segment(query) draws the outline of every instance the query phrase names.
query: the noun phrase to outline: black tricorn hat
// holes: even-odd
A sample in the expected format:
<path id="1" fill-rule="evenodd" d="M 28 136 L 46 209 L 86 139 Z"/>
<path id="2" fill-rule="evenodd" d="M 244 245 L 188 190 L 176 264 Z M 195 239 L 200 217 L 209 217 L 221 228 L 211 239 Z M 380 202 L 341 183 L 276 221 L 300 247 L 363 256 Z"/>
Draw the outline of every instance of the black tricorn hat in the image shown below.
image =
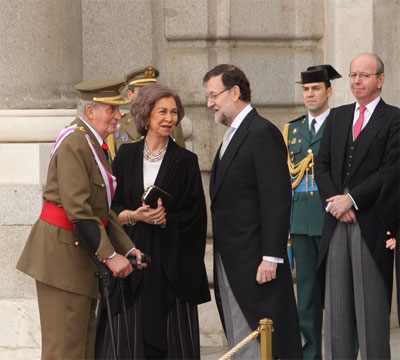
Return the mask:
<path id="1" fill-rule="evenodd" d="M 296 83 L 302 84 L 320 82 L 325 82 L 343 77 L 330 65 L 326 64 L 324 65 L 318 65 L 307 67 L 307 71 L 301 72 L 301 80 Z"/>

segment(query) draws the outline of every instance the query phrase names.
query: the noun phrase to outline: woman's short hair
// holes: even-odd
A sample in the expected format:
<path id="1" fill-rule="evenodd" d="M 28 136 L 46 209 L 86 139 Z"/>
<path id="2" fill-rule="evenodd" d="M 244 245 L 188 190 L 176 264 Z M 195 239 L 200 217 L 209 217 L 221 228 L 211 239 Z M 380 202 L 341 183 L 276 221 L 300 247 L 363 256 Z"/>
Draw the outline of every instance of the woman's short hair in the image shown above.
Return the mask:
<path id="1" fill-rule="evenodd" d="M 153 109 L 156 102 L 162 98 L 168 98 L 173 97 L 176 103 L 178 115 L 178 124 L 184 116 L 184 109 L 180 99 L 177 93 L 173 90 L 165 86 L 157 84 L 151 84 L 141 87 L 141 88 L 137 97 L 133 102 L 131 108 L 131 112 L 136 127 L 139 134 L 143 136 L 146 135 L 149 122 L 150 113 Z"/>

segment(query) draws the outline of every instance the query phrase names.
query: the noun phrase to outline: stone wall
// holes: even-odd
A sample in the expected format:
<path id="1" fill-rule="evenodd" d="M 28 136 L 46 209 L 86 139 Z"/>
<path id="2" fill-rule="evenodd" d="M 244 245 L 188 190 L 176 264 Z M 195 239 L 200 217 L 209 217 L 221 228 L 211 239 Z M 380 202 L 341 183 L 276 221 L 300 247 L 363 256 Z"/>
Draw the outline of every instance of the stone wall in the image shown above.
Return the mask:
<path id="1" fill-rule="evenodd" d="M 185 125 L 188 147 L 198 154 L 206 193 L 212 160 L 223 136 L 224 128 L 216 125 L 205 105 L 202 77 L 212 67 L 220 63 L 232 63 L 242 68 L 250 80 L 254 106 L 282 129 L 285 122 L 304 113 L 300 85 L 296 84 L 302 70 L 311 64 L 330 63 L 345 77 L 351 59 L 360 52 L 375 51 L 383 56 L 387 74 L 384 96 L 389 102 L 399 105 L 399 62 L 398 21 L 384 21 L 390 17 L 397 20 L 400 6 L 397 0 L 195 0 L 11 0 L 0 0 L 0 164 L 3 171 L 0 180 L 0 251 L 3 255 L 0 264 L 3 274 L 0 281 L 0 319 L 6 319 L 0 331 L 0 355 L 11 349 L 29 348 L 37 352 L 40 346 L 39 327 L 33 280 L 15 271 L 15 265 L 33 222 L 38 217 L 41 206 L 41 192 L 45 179 L 50 148 L 59 130 L 75 116 L 74 108 L 77 98 L 72 84 L 94 77 L 121 77 L 131 69 L 151 64 L 159 69 L 161 82 L 177 90 L 183 101 L 189 121 Z M 200 306 L 201 345 L 221 345 L 225 342 L 214 301 Z M 352 101 L 347 78 L 334 81 L 333 106 Z M 211 228 L 209 224 L 206 262 L 211 287 L 212 261 Z"/>

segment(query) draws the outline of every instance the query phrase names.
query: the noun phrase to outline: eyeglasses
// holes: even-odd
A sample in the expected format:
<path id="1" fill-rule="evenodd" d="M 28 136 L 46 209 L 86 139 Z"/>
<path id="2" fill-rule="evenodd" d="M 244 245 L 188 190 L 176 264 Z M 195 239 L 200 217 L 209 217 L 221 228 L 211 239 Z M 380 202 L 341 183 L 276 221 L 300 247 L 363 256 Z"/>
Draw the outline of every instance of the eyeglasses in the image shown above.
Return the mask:
<path id="1" fill-rule="evenodd" d="M 211 94 L 205 96 L 205 100 L 207 101 L 210 100 L 215 101 L 218 96 L 227 91 L 231 89 L 231 87 L 229 88 L 227 88 L 216 94 L 213 93 L 209 93 Z"/>
<path id="2" fill-rule="evenodd" d="M 366 80 L 370 78 L 372 76 L 376 75 L 380 75 L 383 73 L 376 73 L 372 74 L 364 73 L 350 73 L 349 76 L 351 80 L 355 80 L 357 77 L 357 76 L 362 80 Z"/>

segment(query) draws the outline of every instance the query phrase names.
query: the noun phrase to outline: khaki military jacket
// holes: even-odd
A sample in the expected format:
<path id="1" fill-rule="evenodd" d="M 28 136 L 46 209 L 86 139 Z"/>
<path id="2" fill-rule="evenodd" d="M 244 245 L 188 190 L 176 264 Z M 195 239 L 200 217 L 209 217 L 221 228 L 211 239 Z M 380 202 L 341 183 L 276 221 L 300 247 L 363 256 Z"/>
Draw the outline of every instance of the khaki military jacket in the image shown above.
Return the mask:
<path id="1" fill-rule="evenodd" d="M 101 238 L 96 254 L 101 261 L 115 252 L 125 255 L 134 245 L 117 221 L 117 216 L 108 206 L 106 187 L 85 135 L 89 135 L 104 166 L 111 172 L 111 167 L 104 152 L 93 134 L 89 129 L 79 118 L 72 122 L 77 124 L 78 128 L 62 142 L 50 162 L 43 196 L 45 200 L 65 210 L 68 217 L 72 223 L 83 219 L 95 221 L 98 225 Z M 96 298 L 98 297 L 98 279 L 94 276 L 97 268 L 92 261 L 85 249 L 81 246 L 73 231 L 63 229 L 39 219 L 34 225 L 17 265 L 18 269 L 39 281 L 61 289 Z M 99 219 L 108 219 L 107 231 Z"/>

